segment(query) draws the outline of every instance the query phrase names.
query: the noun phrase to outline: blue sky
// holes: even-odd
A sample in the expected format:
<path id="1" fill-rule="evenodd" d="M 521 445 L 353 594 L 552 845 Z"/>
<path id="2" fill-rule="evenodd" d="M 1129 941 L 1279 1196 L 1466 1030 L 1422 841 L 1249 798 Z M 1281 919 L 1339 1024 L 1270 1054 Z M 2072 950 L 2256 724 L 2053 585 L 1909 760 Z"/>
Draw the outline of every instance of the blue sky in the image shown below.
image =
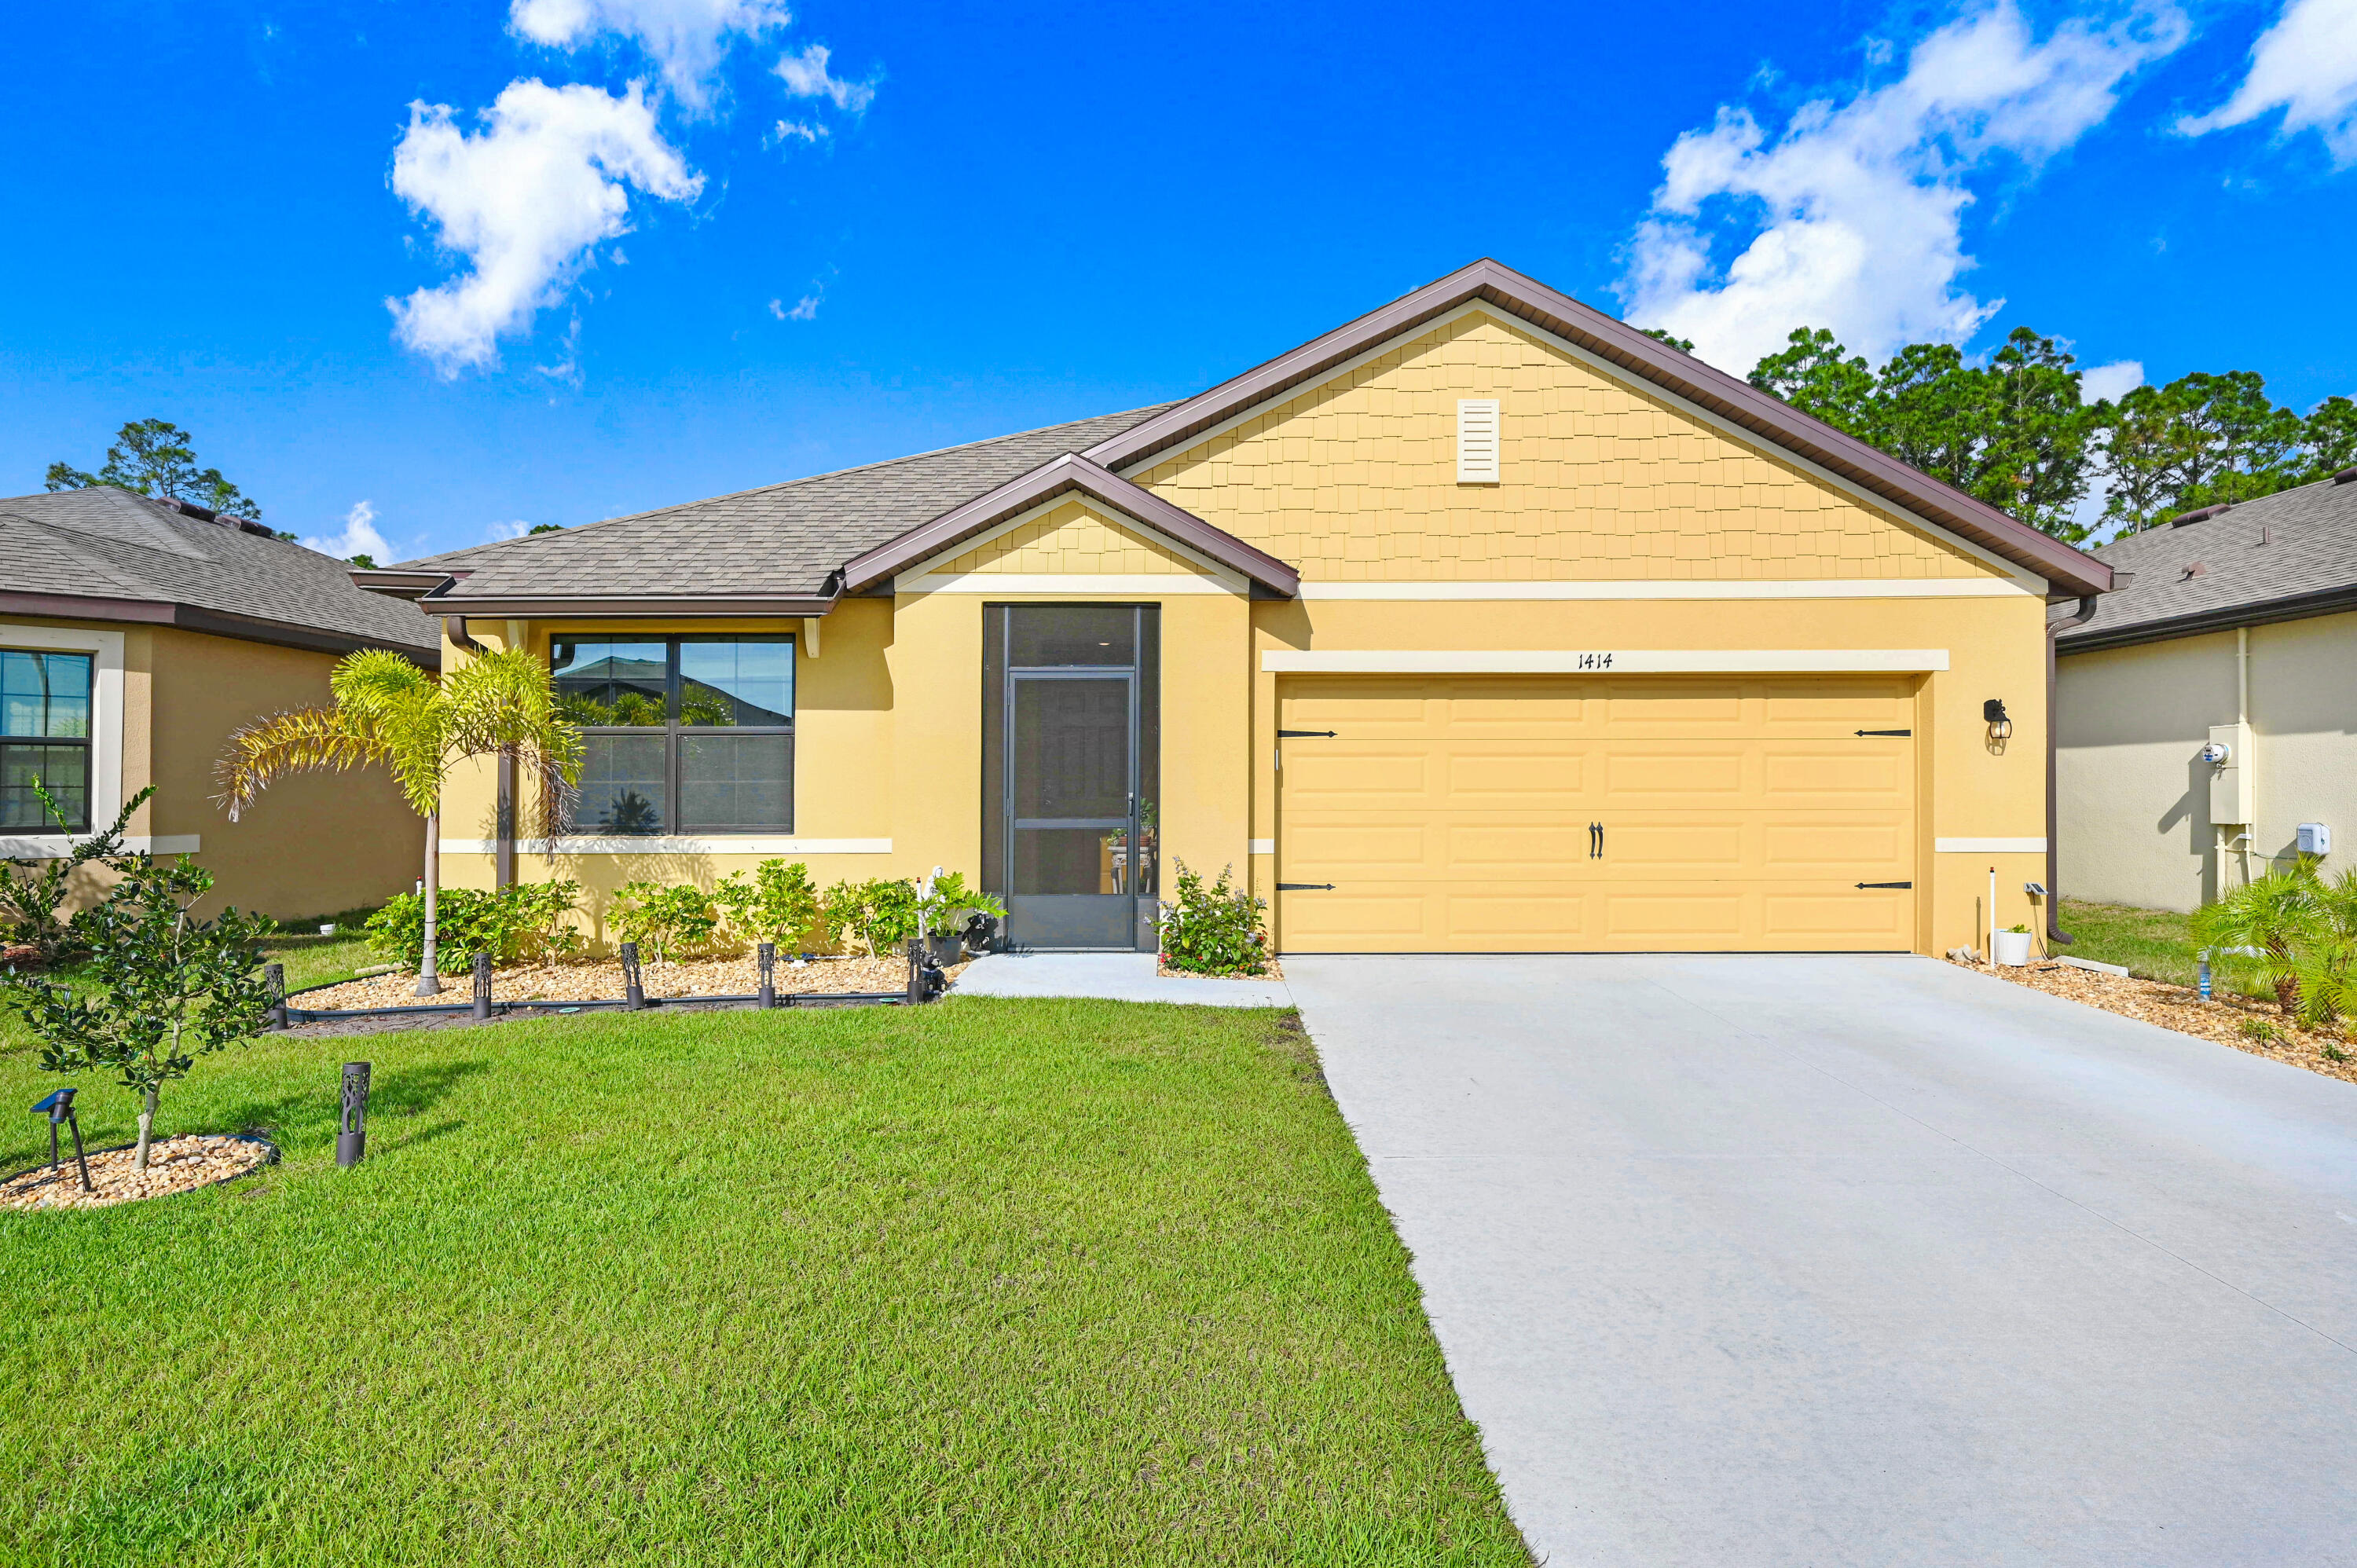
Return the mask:
<path id="1" fill-rule="evenodd" d="M 2295 407 L 2357 389 L 2357 327 L 2346 285 L 2357 234 L 2357 0 L 2117 8 L 1696 4 L 1680 7 L 865 6 L 828 1 L 632 0 L 135 5 L 95 0 L 14 17 L 12 91 L 0 103 L 9 242 L 0 248 L 0 495 L 35 490 L 54 458 L 92 468 L 124 419 L 172 418 L 285 529 L 360 548 L 359 515 L 396 557 L 472 543 L 525 523 L 595 519 L 1189 393 L 1484 253 L 1631 318 L 1672 324 L 1731 370 L 1804 320 L 1870 351 L 1937 336 L 1985 351 L 2018 323 L 2067 338 L 2109 387 L 2198 370 L 2255 369 Z"/>

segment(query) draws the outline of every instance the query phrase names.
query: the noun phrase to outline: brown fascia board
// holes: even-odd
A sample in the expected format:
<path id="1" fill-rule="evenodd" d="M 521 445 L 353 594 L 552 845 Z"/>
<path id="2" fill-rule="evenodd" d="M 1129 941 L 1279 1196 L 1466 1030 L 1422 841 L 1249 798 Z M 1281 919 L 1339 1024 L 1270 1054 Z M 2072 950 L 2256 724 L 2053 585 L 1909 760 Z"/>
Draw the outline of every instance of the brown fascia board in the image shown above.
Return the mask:
<path id="1" fill-rule="evenodd" d="M 1085 494 L 1236 572 L 1283 597 L 1293 597 L 1299 588 L 1299 574 L 1294 567 L 1201 520 L 1083 456 L 1068 454 L 978 497 L 946 514 L 852 559 L 844 568 L 845 589 L 855 594 L 1036 505 L 1071 490 Z"/>
<path id="2" fill-rule="evenodd" d="M 362 589 L 389 596 L 414 600 L 451 581 L 454 575 L 447 572 L 429 570 L 376 569 L 353 568 L 349 575 L 354 585 Z"/>
<path id="3" fill-rule="evenodd" d="M 658 619 L 738 618 L 809 618 L 826 615 L 836 602 L 836 596 L 566 596 L 520 592 L 476 595 L 429 595 L 419 602 L 425 613 L 446 617 L 541 618 L 565 618 Z"/>
<path id="4" fill-rule="evenodd" d="M 52 618 L 104 621 L 168 627 L 259 643 L 340 655 L 369 648 L 389 650 L 423 663 L 438 663 L 438 649 L 253 618 L 166 601 L 113 599 L 27 593 L 0 593 L 0 612 Z"/>
<path id="5" fill-rule="evenodd" d="M 2344 585 L 2260 603 L 2220 607 L 2106 628 L 2096 623 L 2057 638 L 2057 654 L 2066 656 L 2214 632 L 2357 610 L 2357 585 Z"/>
<path id="6" fill-rule="evenodd" d="M 2041 575 L 2058 588 L 2097 594 L 2109 588 L 2111 569 L 2094 557 L 2063 543 L 1702 361 L 1486 257 L 1091 447 L 1083 456 L 1109 468 L 1132 467 L 1252 406 L 1275 398 L 1366 350 L 1478 297 L 1597 354 L 1636 377 L 1661 386 L 1785 450 L 1798 454 L 1868 491 Z"/>

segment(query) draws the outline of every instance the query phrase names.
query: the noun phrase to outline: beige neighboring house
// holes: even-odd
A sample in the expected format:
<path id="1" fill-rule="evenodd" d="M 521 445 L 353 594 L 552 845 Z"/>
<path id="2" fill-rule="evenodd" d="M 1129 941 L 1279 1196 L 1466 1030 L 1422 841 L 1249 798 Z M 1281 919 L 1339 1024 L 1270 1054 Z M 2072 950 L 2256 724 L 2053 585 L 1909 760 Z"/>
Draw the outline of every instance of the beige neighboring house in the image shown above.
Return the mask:
<path id="1" fill-rule="evenodd" d="M 2357 467 L 2313 484 L 2229 508 L 2206 509 L 2094 552 L 2118 576 L 2092 619 L 2058 636 L 2058 814 L 2061 886 L 2076 897 L 2182 911 L 2296 856 L 2304 846 L 2328 844 L 2322 864 L 2328 874 L 2357 863 Z"/>
<path id="2" fill-rule="evenodd" d="M 381 771 L 298 778 L 278 784 L 237 824 L 214 803 L 213 765 L 232 730 L 266 713 L 329 702 L 328 675 L 336 659 L 359 648 L 390 648 L 431 669 L 439 667 L 439 628 L 412 607 L 352 586 L 347 564 L 279 539 L 259 524 L 105 487 L 0 499 L 0 858 L 61 855 L 68 841 L 45 816 L 32 786 L 40 779 L 81 832 L 108 823 L 125 800 L 151 783 L 158 792 L 131 821 L 131 849 L 189 854 L 215 875 L 218 901 L 285 918 L 333 912 L 380 900 L 412 886 L 423 856 L 423 825 Z"/>

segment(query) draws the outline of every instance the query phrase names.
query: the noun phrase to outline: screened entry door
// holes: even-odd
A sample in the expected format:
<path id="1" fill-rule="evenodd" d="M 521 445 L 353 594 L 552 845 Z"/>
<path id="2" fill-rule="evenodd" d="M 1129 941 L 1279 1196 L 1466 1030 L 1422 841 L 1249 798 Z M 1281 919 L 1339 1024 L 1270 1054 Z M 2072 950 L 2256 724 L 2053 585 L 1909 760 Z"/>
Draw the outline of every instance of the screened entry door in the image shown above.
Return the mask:
<path id="1" fill-rule="evenodd" d="M 1128 949 L 1152 945 L 1156 866 L 1150 784 L 1154 738 L 1150 612 L 1142 607 L 994 606 L 991 629 L 996 645 L 997 811 L 988 836 L 998 841 L 985 872 L 1008 904 L 1007 941 L 1019 947 Z"/>

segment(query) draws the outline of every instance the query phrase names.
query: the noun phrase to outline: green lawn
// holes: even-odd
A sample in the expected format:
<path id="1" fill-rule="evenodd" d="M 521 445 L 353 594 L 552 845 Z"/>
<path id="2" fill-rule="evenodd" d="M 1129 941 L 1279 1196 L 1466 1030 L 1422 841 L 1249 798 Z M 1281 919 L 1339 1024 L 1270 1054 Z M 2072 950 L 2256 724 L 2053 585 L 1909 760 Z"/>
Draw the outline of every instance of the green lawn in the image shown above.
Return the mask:
<path id="1" fill-rule="evenodd" d="M 2198 979 L 2194 948 L 2187 930 L 2189 917 L 2183 913 L 2075 900 L 2065 897 L 2060 901 L 2061 926 L 2076 939 L 2070 946 L 2055 945 L 2055 953 L 2125 965 L 2136 976 L 2190 986 Z"/>
<path id="2" fill-rule="evenodd" d="M 954 998 L 927 1008 L 590 1016 L 336 1040 L 269 1039 L 214 1059 L 166 1096 L 162 1130 L 274 1128 L 287 1161 L 254 1181 L 91 1215 L 0 1215 L 0 1561 L 34 1563 L 1526 1563 L 1421 1313 L 1404 1255 L 1302 1038 L 1272 1012 Z M 332 1167 L 336 1067 L 350 1055 L 376 1063 L 371 1157 L 354 1172 Z M 94 1144 L 128 1137 L 131 1096 L 94 1081 L 82 1099 Z M 0 1111 L 27 1105 L 53 1084 L 20 1050 L 0 1055 Z M 38 1119 L 0 1117 L 0 1155 L 12 1171 L 43 1155 Z M 301 962 L 363 961 L 319 948 Z"/>

